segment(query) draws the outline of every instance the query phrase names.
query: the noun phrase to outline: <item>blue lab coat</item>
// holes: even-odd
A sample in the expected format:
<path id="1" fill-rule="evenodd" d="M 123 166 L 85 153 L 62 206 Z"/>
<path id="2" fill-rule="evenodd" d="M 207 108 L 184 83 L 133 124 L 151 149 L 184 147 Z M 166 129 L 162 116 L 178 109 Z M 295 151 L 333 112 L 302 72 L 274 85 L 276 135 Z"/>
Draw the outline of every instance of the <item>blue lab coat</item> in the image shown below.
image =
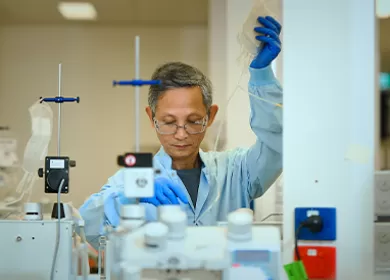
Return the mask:
<path id="1" fill-rule="evenodd" d="M 162 170 L 160 176 L 167 176 L 179 184 L 188 197 L 189 204 L 180 206 L 187 212 L 189 225 L 213 225 L 220 221 L 225 221 L 229 213 L 239 208 L 249 208 L 252 200 L 261 196 L 273 183 L 282 172 L 282 137 L 283 133 L 282 114 L 282 108 L 261 100 L 256 96 L 272 102 L 282 104 L 282 89 L 270 66 L 262 69 L 249 68 L 250 77 L 248 86 L 251 112 L 250 117 L 250 125 L 257 138 L 256 143 L 249 148 L 239 148 L 221 152 L 206 152 L 200 151 L 200 157 L 203 163 L 197 201 L 195 210 L 192 204 L 191 199 L 184 185 L 171 165 L 172 162 L 170 156 L 166 154 L 163 148 L 153 157 L 155 168 Z M 85 228 L 88 241 L 96 247 L 96 237 L 102 234 L 102 226 L 107 224 L 115 226 L 119 224 L 119 213 L 120 205 L 128 202 L 123 196 L 123 168 L 114 174 L 98 193 L 91 195 L 80 208 L 80 213 L 85 221 Z M 157 208 L 151 204 L 145 204 L 147 220 L 157 220 Z M 242 95 L 235 98 L 245 98 Z"/>

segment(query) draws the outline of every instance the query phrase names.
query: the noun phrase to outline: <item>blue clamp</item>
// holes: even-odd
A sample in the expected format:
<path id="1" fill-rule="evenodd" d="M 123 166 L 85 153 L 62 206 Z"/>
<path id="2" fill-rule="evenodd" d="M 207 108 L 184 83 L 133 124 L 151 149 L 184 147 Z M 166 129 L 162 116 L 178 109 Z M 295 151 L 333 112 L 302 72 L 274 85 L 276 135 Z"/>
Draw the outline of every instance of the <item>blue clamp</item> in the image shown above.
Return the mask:
<path id="1" fill-rule="evenodd" d="M 138 80 L 120 81 L 115 81 L 114 79 L 113 84 L 113 86 L 119 85 L 120 86 L 136 86 L 153 85 L 160 85 L 161 83 L 161 81 L 159 80 Z"/>
<path id="2" fill-rule="evenodd" d="M 67 102 L 75 102 L 79 103 L 80 102 L 80 98 L 78 97 L 72 98 L 74 97 L 68 97 L 56 96 L 58 97 L 54 97 L 44 98 L 40 97 L 42 103 L 43 101 L 46 102 L 62 103 Z"/>

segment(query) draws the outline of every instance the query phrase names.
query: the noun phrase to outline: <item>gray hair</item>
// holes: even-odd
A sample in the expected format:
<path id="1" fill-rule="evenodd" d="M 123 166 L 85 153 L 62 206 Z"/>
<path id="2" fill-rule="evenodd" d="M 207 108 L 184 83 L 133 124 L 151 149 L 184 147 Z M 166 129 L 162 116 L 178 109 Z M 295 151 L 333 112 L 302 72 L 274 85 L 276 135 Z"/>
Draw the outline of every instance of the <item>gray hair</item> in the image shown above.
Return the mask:
<path id="1" fill-rule="evenodd" d="M 161 85 L 153 85 L 149 87 L 148 102 L 153 114 L 155 115 L 158 99 L 164 92 L 170 89 L 195 87 L 198 86 L 201 90 L 204 104 L 208 114 L 212 103 L 212 85 L 210 81 L 199 69 L 181 62 L 171 62 L 162 65 L 156 69 L 152 76 L 152 80 L 161 80 Z"/>

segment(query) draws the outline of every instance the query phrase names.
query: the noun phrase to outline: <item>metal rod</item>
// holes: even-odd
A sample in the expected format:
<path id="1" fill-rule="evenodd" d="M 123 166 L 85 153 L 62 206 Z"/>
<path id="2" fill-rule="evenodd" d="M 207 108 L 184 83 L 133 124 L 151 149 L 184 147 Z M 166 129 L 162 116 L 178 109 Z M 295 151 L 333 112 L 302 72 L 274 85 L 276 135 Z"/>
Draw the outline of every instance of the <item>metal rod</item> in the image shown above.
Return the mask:
<path id="1" fill-rule="evenodd" d="M 135 151 L 137 154 L 140 150 L 140 128 L 139 130 L 140 122 L 139 116 L 140 98 L 140 87 L 136 85 L 135 90 Z M 136 35 L 135 40 L 135 79 L 138 80 L 140 79 L 140 37 Z"/>
<path id="2" fill-rule="evenodd" d="M 61 153 L 61 103 L 58 103 L 58 124 L 57 143 L 57 156 L 59 157 Z M 62 63 L 59 64 L 58 84 L 58 96 L 61 97 L 62 87 Z"/>

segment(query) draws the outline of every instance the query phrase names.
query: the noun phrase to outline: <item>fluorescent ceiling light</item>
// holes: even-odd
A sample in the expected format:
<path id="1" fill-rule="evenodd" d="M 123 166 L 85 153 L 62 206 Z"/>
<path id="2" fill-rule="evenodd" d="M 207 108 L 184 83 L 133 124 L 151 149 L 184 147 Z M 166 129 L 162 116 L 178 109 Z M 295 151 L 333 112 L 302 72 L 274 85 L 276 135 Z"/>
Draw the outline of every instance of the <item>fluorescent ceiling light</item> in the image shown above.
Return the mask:
<path id="1" fill-rule="evenodd" d="M 377 17 L 384 19 L 390 17 L 390 0 L 376 0 L 376 11 Z"/>
<path id="2" fill-rule="evenodd" d="M 97 17 L 97 13 L 95 8 L 91 3 L 81 2 L 60 2 L 58 5 L 58 9 L 62 16 L 67 19 L 70 20 L 95 20 Z"/>

